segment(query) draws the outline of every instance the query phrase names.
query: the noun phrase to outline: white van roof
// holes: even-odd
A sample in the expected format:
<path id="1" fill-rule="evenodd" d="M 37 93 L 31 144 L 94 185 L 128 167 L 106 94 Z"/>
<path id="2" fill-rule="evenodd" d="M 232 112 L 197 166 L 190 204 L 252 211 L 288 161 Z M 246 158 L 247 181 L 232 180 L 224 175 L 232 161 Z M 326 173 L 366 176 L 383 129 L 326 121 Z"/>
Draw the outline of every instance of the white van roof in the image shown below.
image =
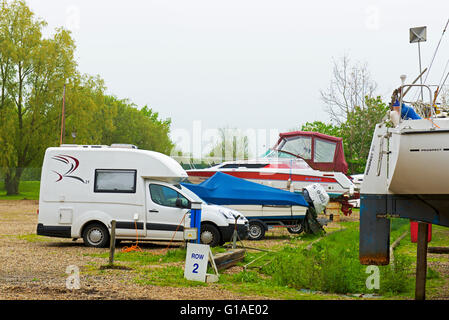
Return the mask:
<path id="1" fill-rule="evenodd" d="M 130 145 L 116 145 L 112 146 L 94 145 L 64 145 L 57 147 L 47 149 L 45 159 L 44 170 L 53 170 L 51 159 L 56 156 L 69 156 L 73 157 L 78 161 L 81 171 L 88 169 L 136 169 L 140 177 L 164 181 L 171 183 L 178 183 L 188 178 L 187 173 L 176 160 L 166 155 L 154 151 L 140 150 Z"/>

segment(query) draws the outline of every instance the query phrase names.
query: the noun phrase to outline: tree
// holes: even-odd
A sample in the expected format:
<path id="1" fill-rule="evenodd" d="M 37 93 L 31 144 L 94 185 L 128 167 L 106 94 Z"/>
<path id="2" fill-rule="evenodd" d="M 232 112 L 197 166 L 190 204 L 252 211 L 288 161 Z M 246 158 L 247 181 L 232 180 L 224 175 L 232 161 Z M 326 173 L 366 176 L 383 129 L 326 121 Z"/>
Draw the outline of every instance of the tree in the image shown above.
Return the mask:
<path id="1" fill-rule="evenodd" d="M 345 157 L 348 164 L 348 169 L 351 174 L 360 173 L 364 171 L 366 161 L 370 147 L 375 124 L 380 122 L 385 115 L 388 109 L 387 105 L 383 103 L 380 97 L 376 97 L 375 93 L 377 86 L 376 82 L 372 79 L 366 63 L 358 63 L 354 64 L 350 61 L 349 57 L 345 55 L 337 61 L 333 59 L 333 69 L 332 78 L 329 87 L 325 90 L 320 90 L 321 98 L 325 105 L 325 109 L 329 115 L 331 120 L 334 124 L 329 125 L 320 123 L 315 123 L 311 128 L 316 129 L 323 133 L 343 138 Z"/>
<path id="2" fill-rule="evenodd" d="M 302 126 L 301 130 L 306 131 L 323 133 L 331 136 L 343 138 L 343 143 L 345 158 L 348 164 L 348 170 L 349 174 L 363 173 L 364 171 L 371 144 L 373 132 L 376 124 L 380 122 L 388 110 L 388 106 L 382 101 L 380 97 L 372 98 L 366 97 L 365 104 L 365 108 L 355 107 L 347 116 L 347 120 L 339 126 L 318 121 L 311 123 L 307 123 Z"/>
<path id="3" fill-rule="evenodd" d="M 313 132 L 317 132 L 331 136 L 337 137 L 341 137 L 342 135 L 341 128 L 338 126 L 331 124 L 327 124 L 320 121 L 316 121 L 311 123 L 307 123 L 301 127 L 301 131 Z"/>
<path id="4" fill-rule="evenodd" d="M 350 114 L 357 107 L 364 109 L 366 108 L 366 97 L 372 98 L 378 85 L 372 80 L 366 63 L 351 64 L 349 57 L 345 55 L 339 61 L 333 60 L 333 70 L 332 79 L 328 89 L 320 91 L 322 101 L 325 103 L 325 109 L 330 116 L 332 121 L 339 125 L 345 122 Z"/>
<path id="5" fill-rule="evenodd" d="M 213 146 L 211 151 L 209 153 L 209 157 L 222 159 L 220 160 L 224 161 L 238 160 L 242 159 L 247 161 L 250 156 L 249 151 L 249 138 L 237 129 L 221 128 L 218 131 L 219 135 L 217 143 Z"/>
<path id="6" fill-rule="evenodd" d="M 113 130 L 104 132 L 102 143 L 108 145 L 116 143 L 129 144 L 133 144 L 142 149 L 155 151 L 166 154 L 170 154 L 174 146 L 169 137 L 171 123 L 171 119 L 163 120 L 159 119 L 159 114 L 147 106 L 144 107 L 140 110 L 132 103 L 125 99 L 121 100 L 113 96 L 105 96 L 105 108 L 104 112 L 109 112 L 113 115 L 112 118 Z"/>
<path id="7" fill-rule="evenodd" d="M 82 75 L 78 72 L 74 58 L 75 44 L 70 33 L 62 28 L 56 29 L 54 35 L 47 39 L 42 37 L 42 31 L 46 24 L 43 20 L 36 18 L 24 1 L 15 0 L 10 2 L 3 1 L 0 6 L 0 159 L 0 168 L 4 179 L 7 195 L 18 194 L 20 180 L 26 167 L 41 165 L 46 148 L 60 144 L 61 109 L 64 90 L 66 101 L 63 142 L 83 144 L 106 144 L 119 143 L 134 144 L 142 148 L 169 154 L 174 146 L 169 137 L 171 120 L 159 120 L 159 114 L 146 106 L 140 110 L 127 100 L 122 100 L 105 94 L 106 88 L 103 80 L 97 76 Z"/>
<path id="8" fill-rule="evenodd" d="M 17 194 L 19 182 L 24 169 L 36 161 L 43 152 L 44 143 L 53 133 L 57 119 L 54 106 L 59 102 L 65 81 L 73 75 L 75 69 L 74 54 L 75 45 L 68 31 L 61 29 L 56 30 L 54 37 L 49 39 L 43 39 L 42 30 L 46 23 L 35 17 L 33 13 L 26 5 L 24 1 L 14 1 L 9 4 L 5 1 L 1 5 L 0 15 L 1 19 L 0 29 L 1 49 L 0 60 L 2 81 L 1 114 L 2 153 L 0 157 L 5 179 L 5 186 L 8 195 Z"/>
<path id="9" fill-rule="evenodd" d="M 341 125 L 341 137 L 343 138 L 346 161 L 348 162 L 348 169 L 351 174 L 356 174 L 364 172 L 371 145 L 373 135 L 376 124 L 381 122 L 389 109 L 389 106 L 382 101 L 380 97 L 370 98 L 367 95 L 365 102 L 365 108 L 357 107 L 349 114 L 346 122 Z"/>

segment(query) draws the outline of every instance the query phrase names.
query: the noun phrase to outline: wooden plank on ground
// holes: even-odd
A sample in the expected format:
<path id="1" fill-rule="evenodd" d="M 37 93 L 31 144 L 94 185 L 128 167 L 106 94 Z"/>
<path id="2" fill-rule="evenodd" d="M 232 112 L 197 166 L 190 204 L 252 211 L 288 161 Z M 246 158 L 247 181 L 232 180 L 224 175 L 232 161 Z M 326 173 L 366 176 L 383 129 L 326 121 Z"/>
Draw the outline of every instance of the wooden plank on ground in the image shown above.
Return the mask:
<path id="1" fill-rule="evenodd" d="M 221 270 L 226 269 L 237 264 L 238 262 L 243 261 L 245 254 L 245 250 L 241 249 L 234 249 L 228 251 L 224 253 L 219 253 L 214 256 L 214 260 L 218 270 Z"/>
<path id="2" fill-rule="evenodd" d="M 443 254 L 449 254 L 449 247 L 428 247 L 427 253 Z"/>

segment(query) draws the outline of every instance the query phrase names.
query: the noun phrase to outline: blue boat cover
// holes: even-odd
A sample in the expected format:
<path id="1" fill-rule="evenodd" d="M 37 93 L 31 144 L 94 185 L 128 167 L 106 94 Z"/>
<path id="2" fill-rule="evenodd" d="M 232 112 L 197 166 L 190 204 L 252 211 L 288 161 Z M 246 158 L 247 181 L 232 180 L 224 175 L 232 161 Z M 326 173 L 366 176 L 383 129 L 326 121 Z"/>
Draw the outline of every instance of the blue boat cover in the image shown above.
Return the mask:
<path id="1" fill-rule="evenodd" d="M 308 207 L 309 205 L 301 194 L 274 188 L 235 177 L 217 171 L 215 175 L 200 184 L 191 184 L 183 183 L 182 185 L 189 189 L 201 198 L 207 203 L 219 205 L 291 205 Z"/>

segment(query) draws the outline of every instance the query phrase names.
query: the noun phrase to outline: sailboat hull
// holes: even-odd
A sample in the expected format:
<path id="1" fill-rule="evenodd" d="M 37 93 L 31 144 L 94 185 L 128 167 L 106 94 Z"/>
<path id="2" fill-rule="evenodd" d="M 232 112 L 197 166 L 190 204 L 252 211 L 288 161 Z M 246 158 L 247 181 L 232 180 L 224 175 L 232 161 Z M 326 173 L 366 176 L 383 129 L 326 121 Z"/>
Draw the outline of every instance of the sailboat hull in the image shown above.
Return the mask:
<path id="1" fill-rule="evenodd" d="M 404 129 L 398 132 L 393 131 L 390 144 L 390 152 L 391 152 L 388 170 L 392 173 L 388 183 L 389 192 L 396 194 L 449 194 L 449 130 L 438 128 L 431 128 L 423 129 L 419 128 L 413 130 L 409 129 Z M 427 122 L 428 127 L 432 124 L 427 120 L 419 120 Z M 448 121 L 443 122 L 439 121 L 440 125 L 446 124 Z"/>

